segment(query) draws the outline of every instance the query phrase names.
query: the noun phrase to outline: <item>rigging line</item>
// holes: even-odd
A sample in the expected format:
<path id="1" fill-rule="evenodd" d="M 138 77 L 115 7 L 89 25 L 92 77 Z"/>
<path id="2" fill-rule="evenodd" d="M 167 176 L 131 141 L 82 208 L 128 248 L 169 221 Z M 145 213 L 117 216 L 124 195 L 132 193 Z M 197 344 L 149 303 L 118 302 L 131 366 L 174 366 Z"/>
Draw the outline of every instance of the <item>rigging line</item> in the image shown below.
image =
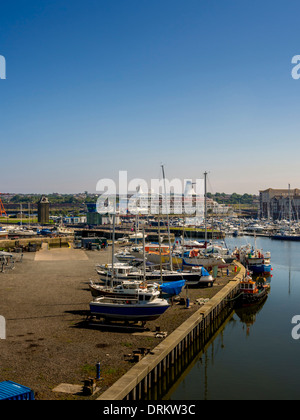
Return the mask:
<path id="1" fill-rule="evenodd" d="M 225 299 L 226 303 L 227 302 L 233 301 L 239 298 L 243 293 L 240 293 L 239 295 L 234 298 L 230 299 Z"/>

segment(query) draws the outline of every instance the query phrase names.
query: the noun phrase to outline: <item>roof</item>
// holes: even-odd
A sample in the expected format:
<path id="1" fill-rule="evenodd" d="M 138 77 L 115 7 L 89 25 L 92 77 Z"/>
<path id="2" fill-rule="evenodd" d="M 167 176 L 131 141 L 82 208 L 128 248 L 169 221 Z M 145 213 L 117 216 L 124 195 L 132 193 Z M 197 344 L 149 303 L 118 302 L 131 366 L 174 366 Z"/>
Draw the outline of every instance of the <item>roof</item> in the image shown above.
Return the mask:
<path id="1" fill-rule="evenodd" d="M 3 381 L 5 382 L 0 382 L 0 400 L 14 400 L 18 399 L 29 400 L 33 400 L 34 398 L 33 391 L 29 388 L 11 381 Z"/>
<path id="2" fill-rule="evenodd" d="M 43 203 L 48 204 L 49 202 L 48 198 L 46 196 L 42 196 L 39 202 L 39 203 Z"/>
<path id="3" fill-rule="evenodd" d="M 269 194 L 269 197 L 273 197 L 272 198 L 276 196 L 278 197 L 285 196 L 287 197 L 289 194 L 293 197 L 300 195 L 300 190 L 297 188 L 289 190 L 290 189 L 274 189 L 270 188 L 266 190 L 260 190 L 260 194 Z"/>

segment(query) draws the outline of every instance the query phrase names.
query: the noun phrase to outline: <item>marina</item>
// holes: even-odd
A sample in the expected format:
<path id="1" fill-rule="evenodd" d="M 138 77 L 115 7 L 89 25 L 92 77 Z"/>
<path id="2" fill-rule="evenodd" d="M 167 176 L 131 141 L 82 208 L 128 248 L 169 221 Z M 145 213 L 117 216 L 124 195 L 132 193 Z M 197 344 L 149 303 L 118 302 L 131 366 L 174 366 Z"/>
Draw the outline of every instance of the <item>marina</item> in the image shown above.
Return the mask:
<path id="1" fill-rule="evenodd" d="M 61 383 L 73 383 L 77 386 L 87 378 L 94 375 L 96 363 L 102 360 L 101 393 L 131 368 L 131 361 L 126 359 L 126 355 L 139 348 L 147 347 L 153 349 L 196 311 L 204 303 L 197 303 L 197 299 L 209 299 L 221 290 L 236 274 L 233 265 L 228 274 L 226 270 L 220 271 L 213 287 L 177 290 L 179 294 L 164 313 L 157 319 L 147 321 L 146 325 L 141 329 L 139 324 L 131 325 L 128 331 L 126 325 L 115 324 L 103 326 L 87 321 L 91 315 L 89 305 L 93 299 L 89 287 L 89 278 L 97 279 L 95 267 L 99 262 L 105 264 L 111 260 L 111 246 L 98 250 L 76 249 L 71 241 L 69 247 L 48 248 L 46 238 L 44 244 L 33 252 L 24 251 L 22 260 L 15 263 L 14 269 L 1 273 L 1 308 L 7 322 L 7 340 L 1 342 L 3 358 L 2 372 L 8 371 L 5 379 L 25 384 L 35 391 L 35 399 L 64 399 L 66 395 L 52 391 Z M 14 373 L 9 370 L 11 365 L 15 366 Z M 120 249 L 120 245 L 116 245 L 116 254 Z M 85 397 L 72 395 L 72 399 Z M 134 335 L 135 331 L 141 335 Z"/>
<path id="2" fill-rule="evenodd" d="M 206 352 L 219 337 L 218 330 L 225 332 L 236 316 L 246 321 L 249 332 L 255 319 L 255 306 L 261 314 L 273 298 L 273 283 L 276 276 L 276 264 L 283 259 L 279 251 L 298 246 L 296 241 L 273 240 L 273 235 L 285 226 L 296 235 L 299 227 L 295 221 L 270 222 L 265 220 L 244 220 L 240 218 L 206 220 L 200 228 L 205 232 L 204 238 L 189 237 L 183 225 L 181 236 L 173 236 L 168 228 L 164 237 L 158 227 L 156 243 L 146 232 L 147 224 L 143 222 L 138 241 L 136 234 L 133 242 L 124 230 L 122 236 L 116 235 L 117 229 L 114 214 L 106 236 L 103 230 L 80 230 L 70 226 L 63 231 L 42 227 L 38 231 L 50 231 L 48 235 L 35 235 L 10 239 L 6 238 L 0 241 L 2 264 L 1 283 L 3 299 L 1 303 L 8 328 L 8 340 L 3 347 L 8 370 L 12 363 L 22 364 L 22 357 L 13 358 L 15 345 L 20 342 L 30 370 L 17 368 L 14 375 L 7 375 L 3 379 L 24 384 L 35 391 L 35 399 L 66 399 L 85 399 L 111 400 L 186 399 L 180 388 L 187 369 L 193 376 L 195 360 Z M 221 235 L 208 238 L 207 231 L 217 225 Z M 85 384 L 79 393 L 80 383 L 91 382 L 93 391 L 87 396 Z M 67 390 L 77 386 L 77 392 L 60 392 L 64 384 L 69 384 Z M 101 378 L 97 373 L 97 363 L 101 363 Z M 31 375 L 33 365 L 40 376 Z M 174 224 L 171 216 L 165 223 Z M 22 295 L 15 290 L 21 286 Z M 47 376 L 44 382 L 37 378 Z M 62 361 L 66 369 L 60 369 Z M 15 304 L 19 310 L 15 314 Z M 28 330 L 28 335 L 20 332 Z"/>
<path id="3" fill-rule="evenodd" d="M 2 2 L 0 64 L 1 122 L 0 243 L 0 400 L 97 401 L 94 415 L 119 414 L 128 416 L 162 414 L 203 415 L 202 401 L 233 400 L 299 400 L 300 374 L 299 350 L 300 330 L 300 264 L 299 107 L 300 67 L 299 34 L 300 2 L 206 1 L 167 0 L 156 2 L 135 0 L 91 1 L 25 1 Z"/>

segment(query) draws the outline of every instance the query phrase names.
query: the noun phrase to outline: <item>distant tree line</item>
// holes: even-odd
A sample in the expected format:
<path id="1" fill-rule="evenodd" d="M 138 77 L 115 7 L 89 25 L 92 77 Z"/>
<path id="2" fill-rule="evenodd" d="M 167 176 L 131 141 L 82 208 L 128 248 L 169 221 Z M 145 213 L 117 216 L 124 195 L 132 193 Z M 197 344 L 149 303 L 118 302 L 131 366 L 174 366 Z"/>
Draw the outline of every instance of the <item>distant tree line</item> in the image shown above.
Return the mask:
<path id="1" fill-rule="evenodd" d="M 84 193 L 72 194 L 57 194 L 59 193 L 44 194 L 48 199 L 51 204 L 75 204 L 96 203 L 98 195 L 85 192 Z M 242 195 L 237 193 L 229 194 L 216 192 L 215 194 L 207 193 L 207 197 L 215 201 L 220 204 L 247 204 L 249 205 L 257 203 L 257 196 L 246 193 Z M 9 196 L 3 196 L 2 201 L 7 203 L 24 204 L 28 203 L 32 204 L 36 204 L 40 199 L 42 195 L 40 194 L 12 194 Z"/>
<path id="2" fill-rule="evenodd" d="M 213 193 L 207 193 L 207 197 L 212 199 L 215 201 L 220 204 L 247 204 L 251 205 L 253 204 L 257 201 L 257 197 L 258 196 L 245 193 L 243 195 L 235 193 L 231 194 L 219 193 L 211 194 Z"/>
<path id="3" fill-rule="evenodd" d="M 74 204 L 93 203 L 97 200 L 97 196 L 94 194 L 90 194 L 86 192 L 81 194 L 59 194 L 55 193 L 47 194 L 13 194 L 9 196 L 3 196 L 2 199 L 3 202 L 17 204 L 27 204 L 25 203 L 35 204 L 39 201 L 42 195 L 46 196 L 51 204 Z"/>

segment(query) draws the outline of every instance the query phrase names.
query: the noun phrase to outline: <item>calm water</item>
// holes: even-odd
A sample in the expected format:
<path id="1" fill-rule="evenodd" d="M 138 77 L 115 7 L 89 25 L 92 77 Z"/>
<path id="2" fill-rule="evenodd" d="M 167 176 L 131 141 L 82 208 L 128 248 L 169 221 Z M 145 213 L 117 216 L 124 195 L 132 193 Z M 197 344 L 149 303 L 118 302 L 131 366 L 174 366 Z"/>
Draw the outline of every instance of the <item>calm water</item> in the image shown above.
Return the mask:
<path id="1" fill-rule="evenodd" d="M 210 343 L 205 352 L 199 355 L 193 363 L 183 374 L 180 379 L 164 398 L 171 400 L 257 399 L 300 399 L 300 340 L 293 340 L 291 333 L 294 326 L 291 322 L 293 316 L 300 315 L 300 243 L 273 241 L 267 238 L 257 238 L 256 243 L 258 248 L 271 252 L 272 273 L 271 290 L 268 298 L 257 313 L 251 314 L 246 311 L 236 312 L 229 318 L 214 340 Z M 230 249 L 248 243 L 254 244 L 254 238 L 248 237 L 226 238 L 226 243 Z"/>

